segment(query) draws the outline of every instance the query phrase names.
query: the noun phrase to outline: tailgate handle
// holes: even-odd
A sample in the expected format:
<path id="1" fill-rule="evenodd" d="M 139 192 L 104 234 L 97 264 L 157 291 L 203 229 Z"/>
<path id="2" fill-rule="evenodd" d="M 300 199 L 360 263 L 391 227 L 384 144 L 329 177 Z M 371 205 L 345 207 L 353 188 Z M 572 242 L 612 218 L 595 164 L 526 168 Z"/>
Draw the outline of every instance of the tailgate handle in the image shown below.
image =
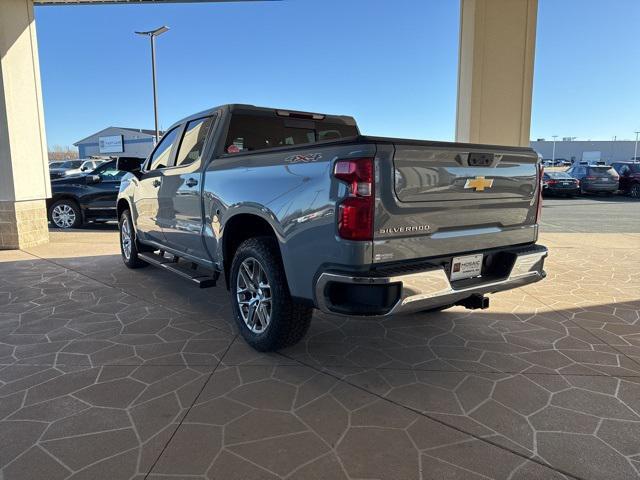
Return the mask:
<path id="1" fill-rule="evenodd" d="M 494 160 L 494 153 L 469 153 L 468 164 L 469 166 L 484 167 L 490 167 Z"/>

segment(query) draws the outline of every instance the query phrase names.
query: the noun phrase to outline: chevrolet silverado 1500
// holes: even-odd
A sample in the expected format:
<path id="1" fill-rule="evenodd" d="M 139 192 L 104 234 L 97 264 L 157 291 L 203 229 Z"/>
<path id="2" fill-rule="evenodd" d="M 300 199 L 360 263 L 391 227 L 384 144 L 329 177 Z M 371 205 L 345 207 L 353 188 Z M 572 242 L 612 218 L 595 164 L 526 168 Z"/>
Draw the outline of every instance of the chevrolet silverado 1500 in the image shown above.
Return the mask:
<path id="1" fill-rule="evenodd" d="M 235 319 L 244 338 L 257 350 L 275 350 L 295 343 L 305 335 L 314 307 L 328 313 L 353 316 L 384 316 L 406 312 L 440 310 L 456 304 L 475 309 L 488 307 L 486 294 L 511 289 L 541 280 L 547 248 L 536 244 L 541 200 L 541 168 L 536 153 L 528 148 L 422 141 L 362 136 L 352 117 L 263 108 L 246 105 L 225 105 L 187 117 L 169 128 L 144 165 L 122 159 L 117 168 L 132 173 L 123 178 L 117 203 L 123 261 L 130 269 L 152 264 L 175 272 L 202 287 L 212 286 L 223 276 L 230 294 Z"/>

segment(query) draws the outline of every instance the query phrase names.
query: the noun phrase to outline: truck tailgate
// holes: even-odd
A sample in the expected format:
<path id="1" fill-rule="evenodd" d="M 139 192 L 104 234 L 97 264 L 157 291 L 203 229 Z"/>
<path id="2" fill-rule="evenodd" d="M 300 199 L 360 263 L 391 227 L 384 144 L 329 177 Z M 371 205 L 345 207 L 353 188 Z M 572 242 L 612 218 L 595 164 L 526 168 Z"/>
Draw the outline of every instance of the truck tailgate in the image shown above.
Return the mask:
<path id="1" fill-rule="evenodd" d="M 536 217 L 538 185 L 537 154 L 528 148 L 488 147 L 453 143 L 434 146 L 402 141 L 402 143 L 391 142 L 378 145 L 378 169 L 373 261 L 379 263 L 411 260 L 535 242 L 537 235 Z"/>

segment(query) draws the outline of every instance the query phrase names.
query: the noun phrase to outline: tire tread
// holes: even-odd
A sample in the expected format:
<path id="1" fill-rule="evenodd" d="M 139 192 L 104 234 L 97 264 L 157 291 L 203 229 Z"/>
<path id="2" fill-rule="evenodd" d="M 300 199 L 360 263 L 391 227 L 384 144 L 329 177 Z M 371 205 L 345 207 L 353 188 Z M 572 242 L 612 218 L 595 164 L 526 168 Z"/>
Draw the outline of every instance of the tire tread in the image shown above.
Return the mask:
<path id="1" fill-rule="evenodd" d="M 296 301 L 291 298 L 280 255 L 276 242 L 272 237 L 254 237 L 244 241 L 236 250 L 232 264 L 232 271 L 230 287 L 234 312 L 238 325 L 243 336 L 252 347 L 260 351 L 272 351 L 281 349 L 295 344 L 301 340 L 307 332 L 310 325 L 313 309 Z M 235 272 L 244 254 L 250 252 L 256 253 L 264 259 L 268 264 L 262 266 L 270 271 L 266 273 L 271 276 L 272 291 L 280 291 L 280 297 L 271 296 L 273 300 L 271 324 L 265 333 L 258 336 L 247 329 L 240 314 L 235 295 Z M 274 310 L 279 314 L 274 318 Z"/>
<path id="2" fill-rule="evenodd" d="M 130 257 L 127 261 L 122 250 L 122 243 L 120 239 L 119 240 L 123 263 L 129 268 L 134 269 L 140 268 L 148 266 L 148 263 L 142 260 L 138 256 L 138 252 L 141 250 L 137 238 L 130 211 L 127 209 L 121 213 L 118 223 L 119 229 L 120 232 L 122 222 L 127 221 L 132 233 L 132 249 Z"/>

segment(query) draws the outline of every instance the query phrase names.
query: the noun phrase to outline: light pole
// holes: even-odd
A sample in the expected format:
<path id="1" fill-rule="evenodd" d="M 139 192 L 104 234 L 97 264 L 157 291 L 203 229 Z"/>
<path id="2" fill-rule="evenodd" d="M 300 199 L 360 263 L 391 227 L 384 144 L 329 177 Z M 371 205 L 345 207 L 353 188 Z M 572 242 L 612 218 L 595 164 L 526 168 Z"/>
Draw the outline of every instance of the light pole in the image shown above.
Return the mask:
<path id="1" fill-rule="evenodd" d="M 556 139 L 558 136 L 556 135 L 554 135 L 552 136 L 553 140 L 553 145 L 552 158 L 552 162 L 555 167 L 555 159 L 556 143 Z"/>
<path id="2" fill-rule="evenodd" d="M 640 131 L 635 131 L 637 132 L 634 132 L 636 136 L 635 141 L 634 153 L 634 157 L 633 160 L 636 161 L 638 160 L 637 156 L 638 146 L 638 140 L 640 132 Z"/>
<path id="3" fill-rule="evenodd" d="M 157 145 L 159 139 L 158 116 L 157 103 L 155 58 L 155 37 L 156 37 L 168 31 L 170 27 L 163 26 L 153 30 L 141 32 L 137 31 L 133 33 L 140 35 L 145 35 L 150 38 L 151 52 L 152 79 L 154 111 L 155 131 L 155 140 Z"/>

